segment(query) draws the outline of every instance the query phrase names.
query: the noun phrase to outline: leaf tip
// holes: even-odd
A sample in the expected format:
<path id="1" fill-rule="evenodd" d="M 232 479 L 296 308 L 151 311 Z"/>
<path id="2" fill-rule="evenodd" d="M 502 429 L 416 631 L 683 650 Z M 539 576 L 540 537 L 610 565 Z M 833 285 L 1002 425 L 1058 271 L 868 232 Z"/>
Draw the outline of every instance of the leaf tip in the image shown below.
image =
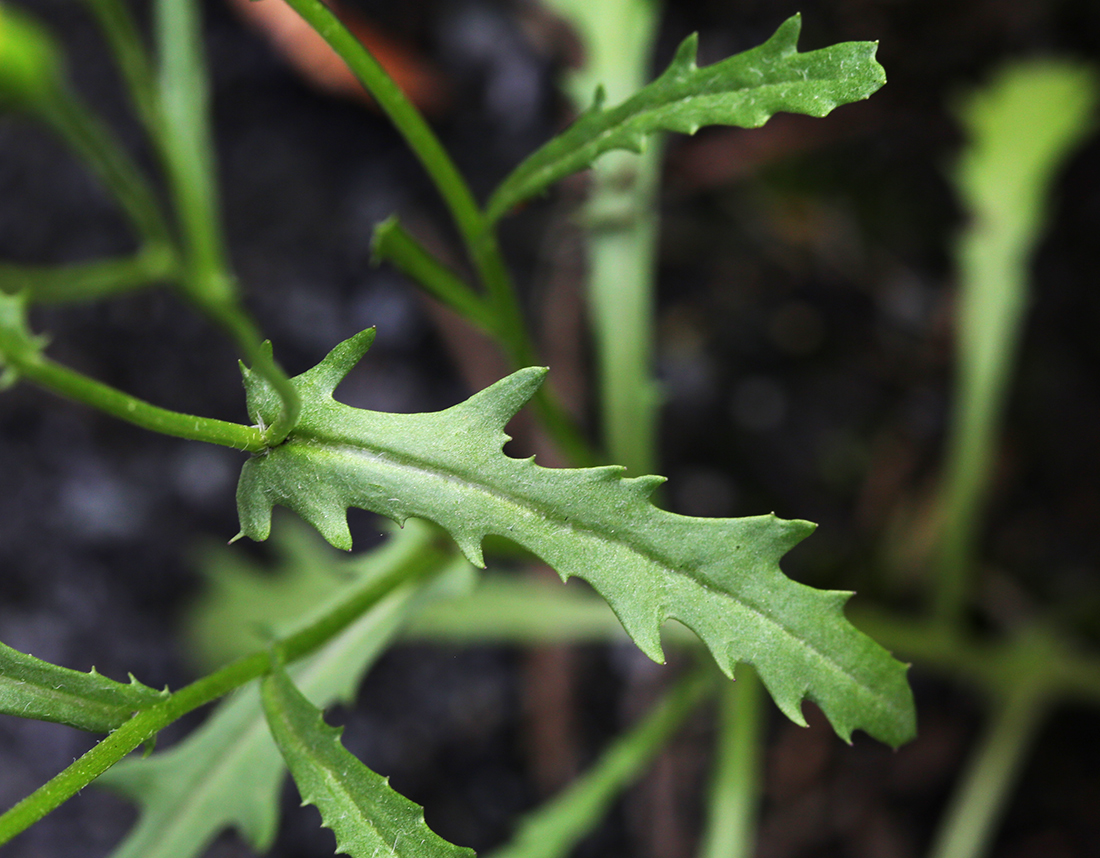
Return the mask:
<path id="1" fill-rule="evenodd" d="M 386 241 L 389 237 L 398 227 L 398 218 L 396 214 L 392 214 L 374 226 L 371 238 L 369 264 L 375 268 L 383 262 L 383 248 Z"/>
<path id="2" fill-rule="evenodd" d="M 545 367 L 532 366 L 521 369 L 509 375 L 471 397 L 456 407 L 472 415 L 478 415 L 483 425 L 498 427 L 503 433 L 503 427 L 531 398 L 542 384 L 549 370 Z M 501 444 L 506 442 L 502 437 Z"/>
<path id="3" fill-rule="evenodd" d="M 660 486 L 667 482 L 667 478 L 659 475 L 645 475 L 637 477 L 623 479 L 622 482 L 623 487 L 628 489 L 641 499 L 648 499 L 656 490 Z"/>
<path id="4" fill-rule="evenodd" d="M 481 534 L 463 533 L 455 535 L 455 540 L 463 554 L 471 564 L 480 569 L 486 568 L 481 541 Z"/>
<path id="5" fill-rule="evenodd" d="M 698 32 L 694 32 L 685 38 L 680 44 L 669 67 L 669 72 L 676 76 L 688 74 L 697 70 L 697 56 L 699 36 Z"/>
<path id="6" fill-rule="evenodd" d="M 370 327 L 336 345 L 321 362 L 298 377 L 301 383 L 308 383 L 320 392 L 330 395 L 340 383 L 365 355 L 371 346 L 376 336 L 376 328 Z"/>

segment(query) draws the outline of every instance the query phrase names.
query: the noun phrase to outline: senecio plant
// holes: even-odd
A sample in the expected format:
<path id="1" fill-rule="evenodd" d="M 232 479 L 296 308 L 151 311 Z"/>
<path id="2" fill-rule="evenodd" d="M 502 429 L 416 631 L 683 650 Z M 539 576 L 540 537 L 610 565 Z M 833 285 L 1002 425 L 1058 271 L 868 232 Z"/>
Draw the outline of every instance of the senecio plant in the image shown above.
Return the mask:
<path id="1" fill-rule="evenodd" d="M 131 256 L 64 268 L 4 266 L 0 280 L 0 359 L 5 387 L 24 380 L 160 433 L 232 447 L 246 452 L 237 492 L 241 537 L 268 539 L 273 506 L 288 506 L 338 548 L 352 548 L 346 515 L 349 506 L 376 512 L 403 526 L 382 547 L 354 561 L 348 583 L 262 646 L 176 691 L 67 669 L 0 645 L 0 712 L 107 734 L 93 749 L 0 817 L 0 843 L 8 841 L 97 779 L 141 803 L 142 815 L 116 855 L 197 856 L 223 828 L 234 827 L 261 851 L 275 836 L 279 784 L 286 769 L 337 837 L 337 850 L 359 858 L 470 854 L 427 828 L 421 809 L 345 750 L 320 709 L 349 694 L 401 625 L 426 604 L 467 592 L 487 535 L 504 536 L 552 566 L 562 577 L 589 581 L 646 656 L 663 662 L 661 626 L 674 617 L 702 641 L 722 675 L 701 662 L 617 748 L 637 763 L 741 664 L 750 665 L 781 710 L 802 725 L 801 701 L 816 702 L 844 741 L 858 728 L 894 747 L 914 737 L 916 717 L 904 665 L 845 620 L 847 593 L 816 590 L 790 580 L 778 569 L 781 556 L 813 530 L 813 524 L 765 515 L 736 519 L 695 518 L 665 512 L 650 501 L 663 479 L 605 464 L 550 393 L 494 234 L 498 221 L 520 204 L 613 150 L 642 151 L 650 134 L 670 131 L 691 134 L 704 125 L 760 126 L 779 110 L 823 117 L 839 105 L 866 98 L 885 83 L 872 43 L 847 43 L 805 53 L 797 51 L 800 18 L 790 18 L 763 45 L 701 69 L 696 64 L 696 38 L 685 39 L 664 73 L 614 107 L 601 92 L 572 125 L 525 160 L 480 205 L 417 110 L 320 0 L 284 0 L 336 49 L 400 131 L 436 185 L 464 242 L 475 285 L 435 258 L 393 217 L 376 229 L 374 252 L 494 338 L 517 370 L 458 405 L 437 413 L 387 414 L 352 408 L 333 398 L 339 383 L 369 351 L 373 329 L 336 344 L 320 364 L 296 377 L 286 377 L 244 306 L 221 237 L 195 0 L 157 0 L 154 4 L 155 60 L 121 0 L 84 0 L 109 41 L 163 173 L 166 201 L 66 82 L 60 51 L 42 25 L 11 6 L 0 7 L 0 95 L 5 106 L 44 121 L 75 148 L 114 195 L 134 227 L 139 249 Z M 47 338 L 33 331 L 27 312 L 35 304 L 104 298 L 156 283 L 167 283 L 231 337 L 240 349 L 249 426 L 184 414 L 147 403 L 57 363 L 46 354 Z M 533 815 L 505 854 L 562 854 L 588 826 L 582 802 Z M 573 468 L 551 469 L 503 454 L 506 423 L 529 401 Z M 182 715 L 227 696 L 192 736 L 165 752 L 125 759 Z M 582 787 L 606 796 L 616 777 L 597 770 Z M 451 535 L 447 543 L 427 521 Z"/>

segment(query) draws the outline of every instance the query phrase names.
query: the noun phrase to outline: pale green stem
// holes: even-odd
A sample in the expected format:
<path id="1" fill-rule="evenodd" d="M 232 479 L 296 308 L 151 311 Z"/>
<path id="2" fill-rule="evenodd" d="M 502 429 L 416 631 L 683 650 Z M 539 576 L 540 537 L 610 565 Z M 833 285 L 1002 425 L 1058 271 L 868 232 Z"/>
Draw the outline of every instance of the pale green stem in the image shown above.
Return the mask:
<path id="1" fill-rule="evenodd" d="M 978 529 L 983 517 L 991 467 L 997 448 L 999 429 L 1011 371 L 1014 366 L 1027 293 L 1026 268 L 1027 255 L 1023 248 L 989 248 L 977 244 L 984 234 L 977 230 L 967 236 L 960 254 L 963 290 L 960 298 L 958 342 L 959 360 L 955 420 L 948 444 L 945 484 L 941 510 L 943 526 L 938 564 L 939 572 L 934 607 L 937 618 L 946 623 L 958 622 L 969 598 L 977 554 Z M 1001 298 L 995 303 L 982 297 L 991 291 Z"/>
<path id="2" fill-rule="evenodd" d="M 157 137 L 155 129 L 159 126 L 159 113 L 151 63 L 130 10 L 121 0 L 83 0 L 96 18 L 110 45 L 112 54 L 118 65 L 136 108 L 147 128 Z"/>
<path id="3" fill-rule="evenodd" d="M 658 228 L 656 199 L 660 174 L 660 138 L 654 138 L 644 154 L 609 152 L 593 166 L 593 195 L 585 218 L 589 271 L 588 294 L 596 351 L 604 443 L 613 461 L 626 466 L 633 475 L 657 473 L 657 428 L 660 397 L 653 375 L 655 248 Z"/>
<path id="4" fill-rule="evenodd" d="M 197 4 L 191 0 L 159 0 L 155 5 L 155 25 L 160 61 L 158 91 L 162 128 L 159 142 L 166 162 L 170 187 L 180 222 L 187 254 L 184 288 L 201 305 L 229 303 L 237 299 L 236 286 L 230 273 L 221 232 L 209 114 L 207 81 Z"/>
<path id="5" fill-rule="evenodd" d="M 495 321 L 491 311 L 480 296 L 463 281 L 459 275 L 442 263 L 403 228 L 395 215 L 376 225 L 372 238 L 372 263 L 389 262 L 438 300 L 487 332 L 492 332 Z"/>
<path id="6" fill-rule="evenodd" d="M 763 688 L 754 670 L 747 665 L 741 664 L 736 667 L 736 681 L 723 680 L 719 701 L 718 745 L 707 806 L 707 820 L 697 858 L 751 858 L 754 849 L 757 811 L 762 778 L 761 771 L 765 721 Z"/>
<path id="7" fill-rule="evenodd" d="M 1028 298 L 1029 262 L 1041 236 L 1052 183 L 1067 157 L 1094 127 L 1095 108 L 1100 99 L 1100 82 L 1093 67 L 1067 62 L 1037 61 L 1006 67 L 986 88 L 969 96 L 959 116 L 970 140 L 956 169 L 956 185 L 970 221 L 958 244 L 959 290 L 956 331 L 958 372 L 954 424 L 948 445 L 947 472 L 941 506 L 943 529 L 933 607 L 939 621 L 950 624 L 960 621 L 972 589 L 978 539 L 1010 376 L 1015 365 Z"/>
<path id="8" fill-rule="evenodd" d="M 1024 629 L 1011 638 L 993 641 L 979 639 L 963 631 L 932 620 L 916 620 L 887 611 L 871 609 L 864 605 L 847 609 L 851 620 L 858 628 L 902 659 L 919 663 L 923 668 L 959 678 L 967 683 L 984 687 L 992 694 L 1002 694 L 1028 677 L 1040 676 L 1052 696 L 1100 704 L 1100 658 L 1071 648 L 1058 636 L 1042 627 Z"/>
<path id="9" fill-rule="evenodd" d="M 320 34 L 345 62 L 392 122 L 428 173 L 445 202 L 479 269 L 484 276 L 482 255 L 495 253 L 495 248 L 487 247 L 479 249 L 485 229 L 484 219 L 475 198 L 450 157 L 421 114 L 368 51 L 320 0 L 285 0 L 289 5 Z"/>
<path id="10" fill-rule="evenodd" d="M 637 475 L 657 472 L 657 431 L 659 396 L 653 376 L 655 249 L 657 234 L 657 203 L 662 148 L 660 135 L 650 138 L 645 153 L 608 152 L 593 164 L 591 190 L 583 219 L 588 267 L 588 294 L 595 347 L 602 437 L 612 460 Z M 602 87 L 608 103 L 616 104 L 632 96 L 648 82 L 660 10 L 656 0 L 605 0 L 597 4 L 576 0 L 552 0 L 551 4 L 574 25 L 585 47 L 585 65 L 568 79 L 568 90 L 580 108 L 587 107 L 598 87 Z"/>
<path id="11" fill-rule="evenodd" d="M 982 858 L 989 850 L 993 834 L 1005 810 L 1023 763 L 1047 708 L 1045 695 L 1031 683 L 1021 682 L 996 704 L 986 731 L 973 752 L 949 805 L 949 809 L 929 853 L 929 858 Z"/>

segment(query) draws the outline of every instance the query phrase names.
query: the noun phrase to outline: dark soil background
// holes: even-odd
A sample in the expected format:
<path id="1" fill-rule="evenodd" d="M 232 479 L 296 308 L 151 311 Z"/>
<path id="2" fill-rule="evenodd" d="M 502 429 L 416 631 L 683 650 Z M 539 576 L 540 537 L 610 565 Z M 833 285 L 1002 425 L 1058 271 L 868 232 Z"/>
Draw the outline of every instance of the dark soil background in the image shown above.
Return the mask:
<path id="1" fill-rule="evenodd" d="M 718 129 L 670 141 L 662 212 L 659 371 L 666 386 L 662 458 L 671 508 L 695 515 L 776 514 L 819 521 L 819 531 L 784 562 L 795 579 L 916 605 L 923 553 L 913 531 L 934 487 L 950 408 L 952 240 L 962 220 L 946 177 L 960 141 L 950 104 L 1008 59 L 1052 54 L 1100 60 L 1100 5 L 1090 0 L 820 0 L 734 3 L 693 0 L 668 9 L 658 49 L 659 66 L 688 32 L 699 30 L 702 63 L 763 42 L 789 13 L 803 12 L 803 50 L 851 39 L 877 39 L 890 83 L 868 102 L 843 108 L 823 121 L 781 116 L 758 132 Z M 335 342 L 375 324 L 377 344 L 343 390 L 345 402 L 386 411 L 430 410 L 451 405 L 502 371 L 459 329 L 425 304 L 394 271 L 368 266 L 371 226 L 395 210 L 446 247 L 450 236 L 431 188 L 386 122 L 361 104 L 314 92 L 222 4 L 211 0 L 204 7 L 225 218 L 233 262 L 264 332 L 291 373 L 313 366 Z M 175 628 L 199 585 L 194 547 L 235 534 L 234 484 L 241 457 L 228 450 L 160 438 L 21 384 L 0 395 L 0 640 L 58 664 L 175 687 L 194 676 Z M 421 804 L 440 833 L 482 851 L 505 841 L 512 823 L 637 714 L 669 674 L 628 647 L 539 652 L 403 648 L 387 656 L 367 681 L 358 707 L 335 715 L 348 725 L 348 743 Z M 1035 262 L 1034 298 L 1015 378 L 984 546 L 979 622 L 994 629 L 1051 609 L 1086 646 L 1100 633 L 1095 537 L 1100 528 L 1097 228 L 1100 223 L 1100 141 L 1094 137 L 1070 162 L 1059 183 L 1049 233 Z M 907 858 L 923 855 L 963 759 L 983 721 L 980 697 L 916 667 L 912 672 L 922 732 L 918 741 L 894 754 L 861 736 L 847 749 L 817 717 L 809 731 L 772 718 L 759 856 Z M 552 81 L 576 46 L 529 3 L 482 0 L 361 0 L 354 5 L 432 61 L 450 90 L 433 121 L 480 194 L 566 120 Z M 51 334 L 53 357 L 160 405 L 225 419 L 246 420 L 233 350 L 203 321 L 163 290 L 103 303 L 35 312 L 35 329 Z M 109 197 L 54 138 L 18 117 L 0 116 L 0 259 L 29 263 L 74 262 L 127 251 L 131 240 Z M 1100 854 L 1100 752 L 1095 708 L 1065 706 L 1044 724 L 991 853 L 998 858 L 1065 858 Z M 702 714 L 577 854 L 677 858 L 693 854 L 713 726 Z M 582 330 L 572 295 L 580 262 L 568 215 L 581 183 L 572 182 L 507 223 L 503 240 L 533 311 L 559 331 Z M 22 0 L 64 38 L 75 84 L 147 164 L 151 161 L 95 27 L 72 0 Z M 111 795 L 90 789 L 5 848 L 12 858 L 106 855 L 125 833 L 134 811 Z M 7 808 L 77 757 L 94 739 L 63 727 L 0 719 L 0 804 Z M 289 790 L 277 856 L 330 855 L 333 841 Z M 248 855 L 236 836 L 224 835 L 211 854 Z M 366 516 L 352 517 L 362 534 L 377 532 Z"/>

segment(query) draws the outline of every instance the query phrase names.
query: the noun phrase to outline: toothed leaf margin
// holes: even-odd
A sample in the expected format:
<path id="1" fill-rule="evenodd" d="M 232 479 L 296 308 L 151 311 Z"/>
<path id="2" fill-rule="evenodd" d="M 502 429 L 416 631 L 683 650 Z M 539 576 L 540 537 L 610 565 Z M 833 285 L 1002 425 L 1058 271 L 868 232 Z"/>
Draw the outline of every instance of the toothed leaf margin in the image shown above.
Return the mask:
<path id="1" fill-rule="evenodd" d="M 786 112 L 823 117 L 839 106 L 867 98 L 885 83 L 885 72 L 875 59 L 877 42 L 848 42 L 805 53 L 796 50 L 802 21 L 797 14 L 785 21 L 765 44 L 700 69 L 696 64 L 698 36 L 692 34 L 681 44 L 668 68 L 660 77 L 617 106 L 605 109 L 603 91 L 598 89 L 594 104 L 569 127 L 531 155 L 512 172 L 494 193 L 487 208 L 489 220 L 495 220 L 561 178 L 589 167 L 600 155 L 614 149 L 643 152 L 648 135 L 665 130 L 691 135 L 707 124 L 753 128 L 761 126 L 775 113 Z"/>
<path id="2" fill-rule="evenodd" d="M 152 707 L 167 698 L 168 690 L 157 691 L 140 683 L 131 675 L 129 684 L 117 682 L 98 673 L 94 668 L 88 673 L 58 666 L 0 643 L 0 713 L 63 724 L 94 733 L 109 733 L 126 721 L 136 712 Z"/>
<path id="3" fill-rule="evenodd" d="M 268 724 L 305 804 L 314 804 L 321 813 L 323 824 L 336 834 L 336 851 L 356 858 L 474 858 L 474 850 L 453 845 L 436 834 L 426 825 L 422 808 L 390 787 L 388 779 L 371 770 L 344 748 L 340 741 L 341 729 L 326 725 L 320 711 L 301 694 L 281 668 L 276 668 L 262 683 L 262 702 Z"/>
<path id="4" fill-rule="evenodd" d="M 452 408 L 435 413 L 387 414 L 348 407 L 332 399 L 333 390 L 367 350 L 373 332 L 365 332 L 338 345 L 322 362 L 293 380 L 304 400 L 299 424 L 282 444 L 252 457 L 244 464 L 237 491 L 242 533 L 258 541 L 268 538 L 273 505 L 287 505 L 316 527 L 335 547 L 352 547 L 345 513 L 350 506 L 370 510 L 402 522 L 411 516 L 434 521 L 449 532 L 472 563 L 483 567 L 481 540 L 490 533 L 510 538 L 549 563 L 564 580 L 575 575 L 588 581 L 606 599 L 638 646 L 655 661 L 663 661 L 659 630 L 667 618 L 679 619 L 706 643 L 720 668 L 731 677 L 737 661 L 753 664 L 781 710 L 797 723 L 805 724 L 799 705 L 805 697 L 816 702 L 845 741 L 858 728 L 895 747 L 915 734 L 915 714 L 905 666 L 847 622 L 842 609 L 850 593 L 818 590 L 791 581 L 779 570 L 778 559 L 813 530 L 813 524 L 768 515 L 736 519 L 705 519 L 678 515 L 653 507 L 648 498 L 663 479 L 655 476 L 625 478 L 623 468 L 549 469 L 504 455 L 505 425 L 541 384 L 547 370 L 535 367 L 518 371 Z M 246 370 L 245 387 L 262 388 L 267 382 Z M 249 402 L 269 402 L 262 390 L 248 390 Z"/>

